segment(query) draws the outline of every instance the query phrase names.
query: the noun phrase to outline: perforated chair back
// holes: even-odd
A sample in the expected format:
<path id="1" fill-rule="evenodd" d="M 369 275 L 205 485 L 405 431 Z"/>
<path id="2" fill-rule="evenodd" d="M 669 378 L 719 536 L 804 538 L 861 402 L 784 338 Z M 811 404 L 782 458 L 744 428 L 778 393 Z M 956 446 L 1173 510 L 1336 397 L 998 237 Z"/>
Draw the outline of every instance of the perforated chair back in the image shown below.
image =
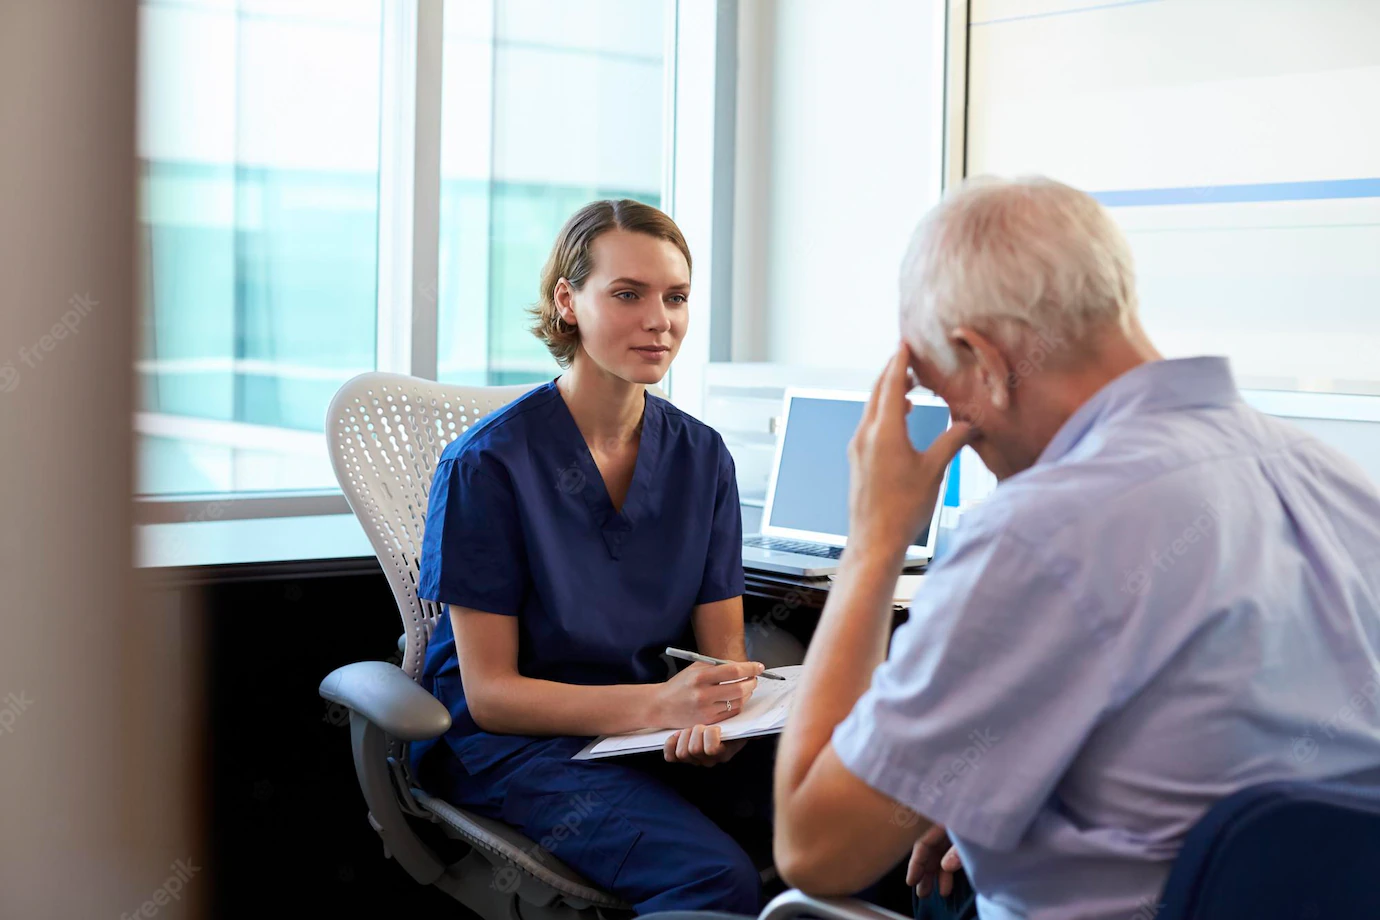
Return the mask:
<path id="1" fill-rule="evenodd" d="M 1159 904 L 1147 906 L 1146 916 L 1161 920 L 1373 920 L 1380 917 L 1380 788 L 1333 783 L 1274 782 L 1244 789 L 1216 803 L 1189 833 L 1168 878 Z"/>
<path id="2" fill-rule="evenodd" d="M 402 668 L 414 681 L 419 679 L 429 637 L 442 606 L 417 597 L 419 560 L 433 475 L 443 449 L 485 416 L 532 390 L 537 384 L 491 387 L 450 385 L 397 374 L 374 372 L 362 374 L 345 383 L 333 398 L 328 411 L 328 441 L 333 469 L 349 504 L 366 533 L 388 579 L 399 609 L 406 640 Z"/>

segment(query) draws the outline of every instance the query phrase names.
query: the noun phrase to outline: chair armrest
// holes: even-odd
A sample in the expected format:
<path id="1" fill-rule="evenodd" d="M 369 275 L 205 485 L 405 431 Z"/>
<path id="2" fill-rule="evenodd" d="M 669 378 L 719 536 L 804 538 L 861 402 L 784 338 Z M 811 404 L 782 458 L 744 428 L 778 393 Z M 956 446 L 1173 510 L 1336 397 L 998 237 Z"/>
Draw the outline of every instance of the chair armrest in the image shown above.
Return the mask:
<path id="1" fill-rule="evenodd" d="M 402 741 L 412 742 L 437 738 L 451 727 L 451 717 L 444 705 L 417 684 L 395 665 L 379 661 L 367 661 L 345 665 L 331 672 L 320 685 L 319 692 L 323 698 L 347 707 L 383 729 L 387 734 Z"/>
<path id="2" fill-rule="evenodd" d="M 816 898 L 796 889 L 791 889 L 774 898 L 759 915 L 758 920 L 789 920 L 802 916 L 814 917 L 820 920 L 909 920 L 913 919 L 861 900 L 852 898 Z"/>

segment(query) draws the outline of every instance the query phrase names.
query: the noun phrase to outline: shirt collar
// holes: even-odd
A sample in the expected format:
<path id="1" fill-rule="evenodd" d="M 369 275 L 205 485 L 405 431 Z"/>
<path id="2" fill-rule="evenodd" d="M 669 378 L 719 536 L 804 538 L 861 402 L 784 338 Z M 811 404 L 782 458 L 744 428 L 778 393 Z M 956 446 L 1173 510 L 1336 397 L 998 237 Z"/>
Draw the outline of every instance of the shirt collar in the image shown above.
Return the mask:
<path id="1" fill-rule="evenodd" d="M 1067 455 L 1092 431 L 1122 416 L 1154 412 L 1225 406 L 1241 399 L 1232 377 L 1229 361 L 1222 357 L 1195 357 L 1151 361 L 1133 368 L 1107 383 L 1073 413 L 1059 429 L 1036 461 L 1036 465 L 1057 461 Z"/>

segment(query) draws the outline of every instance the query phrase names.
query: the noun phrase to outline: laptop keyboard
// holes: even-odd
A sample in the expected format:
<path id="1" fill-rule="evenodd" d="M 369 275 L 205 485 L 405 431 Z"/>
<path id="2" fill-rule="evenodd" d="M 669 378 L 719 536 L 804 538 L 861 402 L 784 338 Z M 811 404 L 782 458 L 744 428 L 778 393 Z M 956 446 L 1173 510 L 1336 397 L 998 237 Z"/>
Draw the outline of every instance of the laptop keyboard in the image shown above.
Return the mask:
<path id="1" fill-rule="evenodd" d="M 767 537 L 759 535 L 744 536 L 743 545 L 762 549 L 789 552 L 822 558 L 836 560 L 840 558 L 843 548 L 834 546 L 803 541 Z"/>

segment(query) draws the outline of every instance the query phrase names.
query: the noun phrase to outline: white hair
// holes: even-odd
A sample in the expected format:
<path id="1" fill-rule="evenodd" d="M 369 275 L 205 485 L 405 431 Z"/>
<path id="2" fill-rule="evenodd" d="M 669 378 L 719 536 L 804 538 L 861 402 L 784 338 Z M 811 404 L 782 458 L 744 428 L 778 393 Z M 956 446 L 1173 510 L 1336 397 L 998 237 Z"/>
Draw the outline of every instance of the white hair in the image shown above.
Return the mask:
<path id="1" fill-rule="evenodd" d="M 932 359 L 947 373 L 957 362 L 948 336 L 955 327 L 970 326 L 988 335 L 1005 336 L 1015 327 L 1026 327 L 1048 343 L 1080 343 L 1088 332 L 1112 323 L 1128 330 L 1136 309 L 1133 262 L 1127 242 L 1106 211 L 1089 195 L 1048 178 L 1034 177 L 1007 180 L 982 177 L 965 183 L 928 213 L 917 228 L 901 267 L 900 284 L 902 324 L 926 342 Z"/>

